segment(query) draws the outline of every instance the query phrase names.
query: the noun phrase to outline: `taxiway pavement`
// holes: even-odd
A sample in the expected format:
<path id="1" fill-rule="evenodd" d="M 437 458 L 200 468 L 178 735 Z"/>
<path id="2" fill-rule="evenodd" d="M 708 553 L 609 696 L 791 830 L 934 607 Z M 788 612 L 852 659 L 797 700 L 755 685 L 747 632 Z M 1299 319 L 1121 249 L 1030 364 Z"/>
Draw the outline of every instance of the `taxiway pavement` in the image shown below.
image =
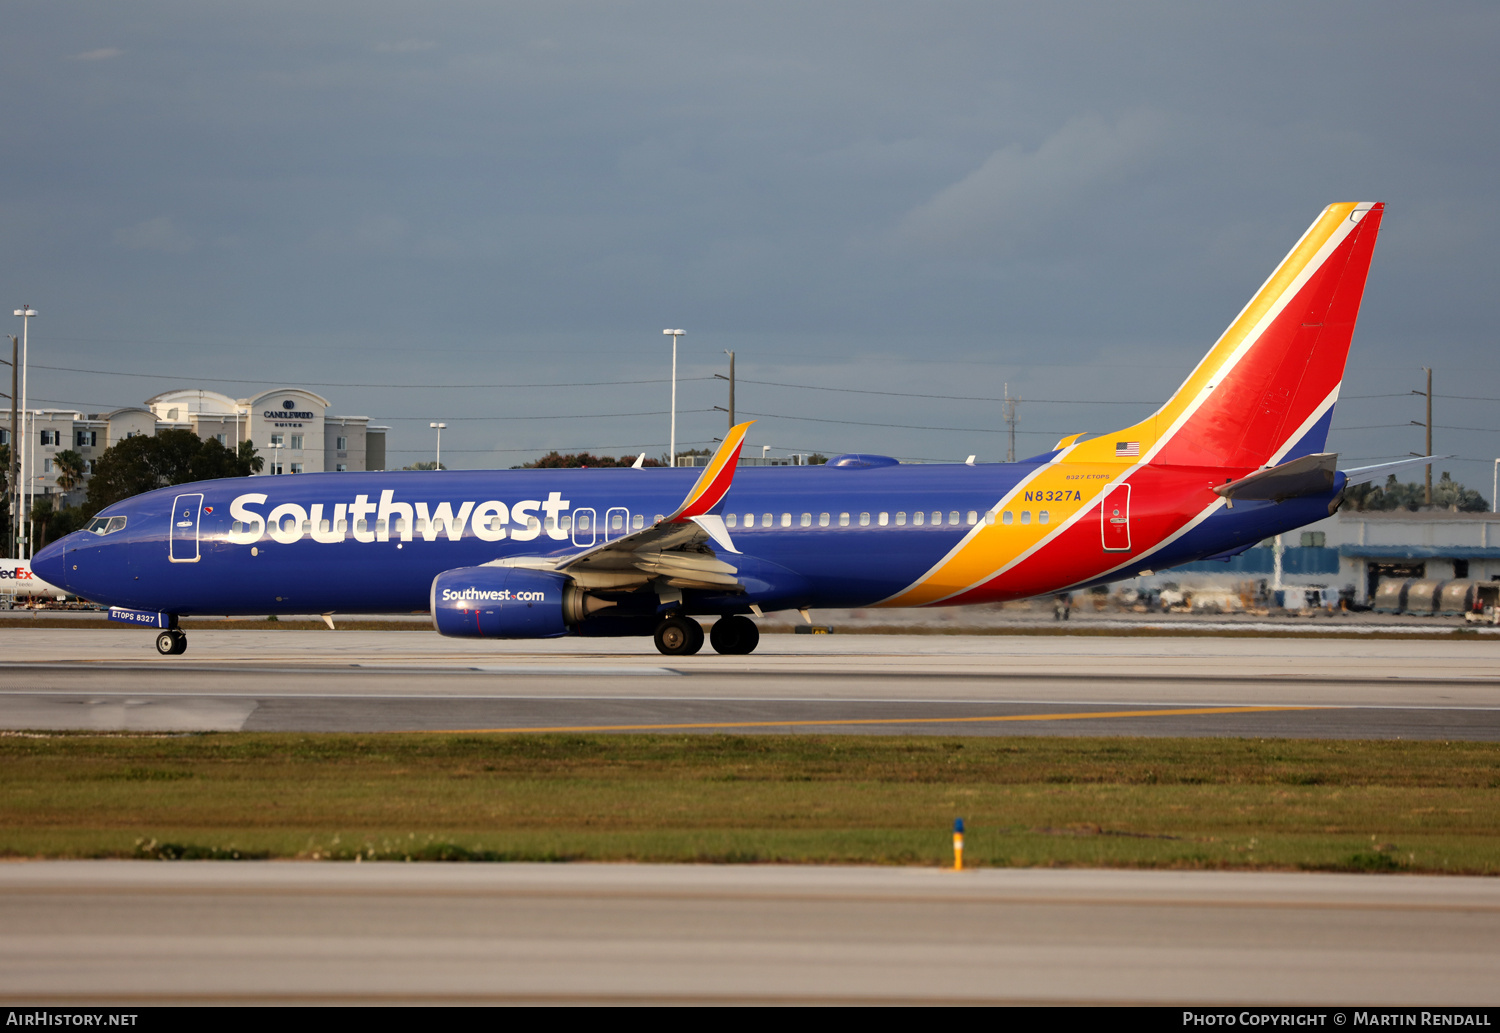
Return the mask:
<path id="1" fill-rule="evenodd" d="M 0 729 L 371 731 L 565 730 L 849 733 L 1268 736 L 1500 740 L 1500 641 L 1075 636 L 767 636 L 751 657 L 663 657 L 642 640 L 464 641 L 417 631 L 194 631 L 187 656 L 156 656 L 149 635 L 136 630 L 7 629 L 0 661 Z"/>
<path id="2" fill-rule="evenodd" d="M 0 866 L 0 999 L 23 1004 L 306 1003 L 700 1003 L 976 1002 L 1474 1006 L 1500 1003 L 1500 881 L 1480 878 L 1062 870 L 978 870 L 707 866 L 38 862 Z"/>

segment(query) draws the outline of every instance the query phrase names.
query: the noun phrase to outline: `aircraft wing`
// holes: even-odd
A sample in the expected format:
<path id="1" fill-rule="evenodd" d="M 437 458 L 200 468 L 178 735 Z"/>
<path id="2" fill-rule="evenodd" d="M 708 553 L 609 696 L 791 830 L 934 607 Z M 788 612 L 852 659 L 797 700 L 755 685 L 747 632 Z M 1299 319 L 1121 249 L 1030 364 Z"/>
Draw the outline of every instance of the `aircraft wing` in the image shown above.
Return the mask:
<path id="1" fill-rule="evenodd" d="M 746 432 L 754 420 L 733 427 L 677 510 L 657 523 L 561 560 L 552 569 L 570 576 L 583 585 L 610 586 L 661 578 L 673 587 L 731 589 L 740 588 L 736 567 L 718 558 L 710 543 L 731 554 L 739 554 L 721 517 L 711 512 L 722 500 L 733 480 Z"/>

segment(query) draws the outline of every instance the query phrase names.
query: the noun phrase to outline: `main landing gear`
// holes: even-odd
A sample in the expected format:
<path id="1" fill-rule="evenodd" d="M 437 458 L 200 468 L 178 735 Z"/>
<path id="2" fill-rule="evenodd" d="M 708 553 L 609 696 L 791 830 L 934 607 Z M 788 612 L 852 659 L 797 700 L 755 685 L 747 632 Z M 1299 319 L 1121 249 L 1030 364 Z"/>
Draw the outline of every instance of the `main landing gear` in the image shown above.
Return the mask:
<path id="1" fill-rule="evenodd" d="M 705 636 L 702 626 L 694 619 L 678 614 L 665 617 L 658 625 L 654 635 L 655 645 L 661 653 L 671 656 L 683 656 L 695 654 L 702 648 Z M 759 629 L 752 620 L 738 614 L 720 618 L 712 627 L 707 638 L 719 654 L 744 655 L 753 651 L 759 642 Z"/>
<path id="2" fill-rule="evenodd" d="M 160 632 L 156 639 L 156 647 L 161 655 L 180 655 L 184 653 L 187 645 L 185 633 L 178 629 L 171 629 Z"/>

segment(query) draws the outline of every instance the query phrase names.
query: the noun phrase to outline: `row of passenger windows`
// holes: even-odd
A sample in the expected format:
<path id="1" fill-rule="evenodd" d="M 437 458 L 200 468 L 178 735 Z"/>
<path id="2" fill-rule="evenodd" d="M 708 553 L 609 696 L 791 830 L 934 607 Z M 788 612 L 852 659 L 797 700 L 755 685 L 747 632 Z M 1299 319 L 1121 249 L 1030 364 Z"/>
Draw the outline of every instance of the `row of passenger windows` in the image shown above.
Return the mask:
<path id="1" fill-rule="evenodd" d="M 893 516 L 888 512 L 838 513 L 836 520 L 837 526 L 913 526 L 943 526 L 945 514 L 941 511 L 907 513 L 898 510 Z M 777 517 L 775 513 L 753 514 L 726 514 L 725 521 L 728 527 L 794 527 L 794 514 L 783 512 Z M 951 526 L 977 525 L 982 518 L 985 524 L 992 525 L 997 522 L 997 513 L 990 511 L 981 515 L 976 511 L 949 511 L 946 515 L 946 525 Z M 817 526 L 828 527 L 835 523 L 835 516 L 827 511 L 817 515 Z M 807 527 L 813 526 L 814 514 L 803 512 L 796 520 L 796 526 Z M 998 522 L 1007 525 L 1015 523 L 1017 514 L 1012 511 L 1003 511 L 998 516 Z M 1050 523 L 1050 511 L 1042 510 L 1036 513 L 1037 524 Z M 1033 515 L 1030 510 L 1019 512 L 1019 522 L 1024 525 L 1032 522 Z"/>
<path id="2" fill-rule="evenodd" d="M 1031 510 L 977 513 L 950 511 L 946 515 L 941 511 L 908 513 L 904 511 L 855 514 L 847 512 L 837 514 L 836 523 L 839 527 L 858 526 L 974 526 L 982 520 L 987 525 L 1032 524 L 1033 514 Z M 792 512 L 779 514 L 726 514 L 724 523 L 731 528 L 814 526 L 814 514 L 804 512 L 794 519 Z M 611 512 L 605 521 L 583 512 L 577 516 L 578 531 L 603 530 L 606 523 L 610 531 L 624 531 L 628 522 L 632 531 L 644 528 L 645 516 Z M 526 524 L 534 529 L 572 531 L 574 519 L 572 514 L 563 514 L 554 522 L 550 515 L 544 521 L 532 516 Z M 385 532 L 386 521 L 359 520 L 356 525 L 359 532 Z M 343 533 L 348 530 L 348 520 L 338 520 L 335 525 L 327 519 L 319 521 L 319 531 Z M 827 527 L 835 525 L 835 515 L 825 512 L 817 515 L 817 527 Z M 399 535 L 406 530 L 405 518 L 396 517 L 389 532 Z M 1036 523 L 1045 525 L 1050 523 L 1050 511 L 1040 510 L 1035 513 Z M 488 530 L 498 531 L 507 526 L 497 516 L 488 521 Z M 254 525 L 237 521 L 231 525 L 235 533 L 247 532 Z M 413 531 L 424 533 L 428 522 L 419 517 L 413 521 Z M 310 520 L 302 523 L 303 534 L 313 529 Z M 659 523 L 664 517 L 658 513 L 654 521 Z M 92 526 L 95 533 L 109 533 Z M 445 530 L 441 521 L 437 521 L 438 528 Z"/>

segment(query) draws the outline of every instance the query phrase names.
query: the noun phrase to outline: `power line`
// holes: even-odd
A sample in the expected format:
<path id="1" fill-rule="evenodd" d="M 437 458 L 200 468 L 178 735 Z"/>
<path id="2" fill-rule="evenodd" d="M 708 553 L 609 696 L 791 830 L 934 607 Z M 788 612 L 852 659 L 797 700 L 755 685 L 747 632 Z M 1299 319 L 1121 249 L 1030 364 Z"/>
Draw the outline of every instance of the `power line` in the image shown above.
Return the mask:
<path id="1" fill-rule="evenodd" d="M 376 420 L 430 422 L 434 420 L 478 422 L 499 421 L 540 421 L 558 419 L 568 419 L 621 418 L 668 415 L 668 410 L 640 412 L 528 415 L 512 416 L 465 416 L 461 417 L 447 416 L 376 416 L 370 418 Z M 717 411 L 711 407 L 702 409 L 679 409 L 677 413 L 703 413 Z"/>
<path id="2" fill-rule="evenodd" d="M 561 383 L 475 383 L 453 384 L 391 383 L 368 383 L 311 381 L 308 386 L 322 387 L 369 388 L 445 389 L 568 388 L 603 386 L 618 386 L 669 383 L 670 378 Z M 261 385 L 274 383 L 283 387 L 285 382 L 274 382 L 258 379 L 216 377 L 186 378 L 180 374 L 139 373 L 32 364 L 32 368 L 57 371 L 175 381 L 180 382 L 186 379 L 201 379 L 216 383 L 236 383 Z M 697 377 L 678 377 L 679 382 L 711 380 L 709 376 Z"/>

